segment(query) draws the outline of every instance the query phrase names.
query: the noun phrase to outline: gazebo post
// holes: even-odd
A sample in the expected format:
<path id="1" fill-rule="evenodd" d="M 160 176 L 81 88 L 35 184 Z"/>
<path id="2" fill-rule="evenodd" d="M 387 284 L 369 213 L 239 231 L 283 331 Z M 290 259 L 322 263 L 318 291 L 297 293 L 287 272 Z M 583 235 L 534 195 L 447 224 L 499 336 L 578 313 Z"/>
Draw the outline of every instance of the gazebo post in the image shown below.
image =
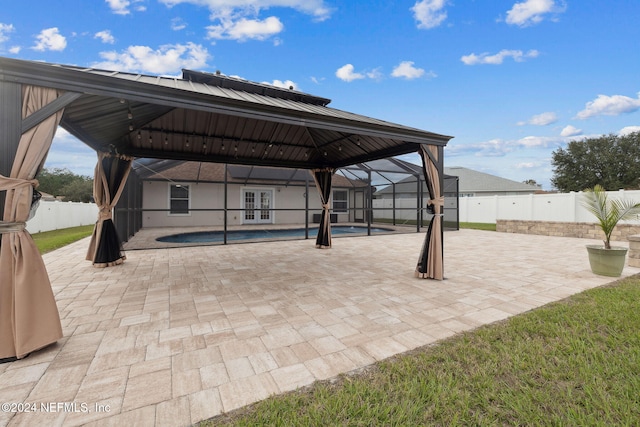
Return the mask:
<path id="1" fill-rule="evenodd" d="M 21 85 L 16 83 L 5 81 L 0 81 L 0 166 L 0 175 L 8 177 L 10 174 L 20 140 L 21 130 L 21 106 L 22 100 L 21 89 Z M 0 221 L 3 217 L 5 201 L 5 193 L 0 193 Z"/>
<path id="2" fill-rule="evenodd" d="M 308 175 L 305 181 L 305 239 L 309 239 L 309 178 Z"/>
<path id="3" fill-rule="evenodd" d="M 228 228 L 228 164 L 225 163 L 224 168 L 224 206 L 223 229 L 223 244 L 226 245 L 228 236 L 227 234 Z"/>

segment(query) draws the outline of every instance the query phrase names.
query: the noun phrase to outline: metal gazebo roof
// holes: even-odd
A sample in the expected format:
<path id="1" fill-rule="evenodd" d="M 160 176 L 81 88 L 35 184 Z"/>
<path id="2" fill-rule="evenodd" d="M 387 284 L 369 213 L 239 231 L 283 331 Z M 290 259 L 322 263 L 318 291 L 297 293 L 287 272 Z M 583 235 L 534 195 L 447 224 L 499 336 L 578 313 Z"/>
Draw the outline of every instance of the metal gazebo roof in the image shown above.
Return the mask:
<path id="1" fill-rule="evenodd" d="M 214 74 L 184 70 L 182 78 L 154 76 L 0 58 L 0 80 L 43 86 L 68 91 L 56 102 L 66 108 L 60 125 L 95 150 L 146 158 L 206 161 L 235 164 L 274 166 L 310 169 L 328 167 L 338 168 L 363 162 L 416 152 L 419 144 L 444 146 L 451 137 L 327 107 L 330 100 L 299 92 Z"/>

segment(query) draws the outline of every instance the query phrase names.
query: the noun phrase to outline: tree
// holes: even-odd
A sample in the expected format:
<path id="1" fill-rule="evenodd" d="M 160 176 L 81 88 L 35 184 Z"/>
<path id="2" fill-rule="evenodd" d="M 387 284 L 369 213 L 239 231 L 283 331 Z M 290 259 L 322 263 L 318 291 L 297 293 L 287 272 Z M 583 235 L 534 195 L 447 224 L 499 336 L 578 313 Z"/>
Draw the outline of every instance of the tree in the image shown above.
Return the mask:
<path id="1" fill-rule="evenodd" d="M 576 141 L 569 142 L 566 149 L 560 148 L 552 153 L 553 176 L 550 181 L 556 189 L 563 192 L 580 191 L 600 185 L 606 190 L 611 191 L 622 189 L 638 189 L 640 182 L 640 132 L 636 132 L 626 135 L 616 135 L 612 134 Z"/>
<path id="2" fill-rule="evenodd" d="M 538 184 L 536 180 L 534 179 L 528 179 L 522 182 L 525 184 L 530 185 L 532 186 L 541 187 L 541 184 Z"/>
<path id="3" fill-rule="evenodd" d="M 72 201 L 79 202 L 88 203 L 93 201 L 93 184 L 92 180 L 83 179 L 81 180 L 76 180 L 64 186 L 60 191 L 61 194 L 64 195 L 66 201 Z"/>
<path id="4" fill-rule="evenodd" d="M 93 191 L 93 181 L 90 177 L 78 175 L 65 168 L 65 169 L 58 168 L 48 169 L 44 168 L 36 178 L 39 183 L 37 190 L 51 194 L 56 197 L 64 197 L 65 201 L 88 202 L 92 201 Z"/>

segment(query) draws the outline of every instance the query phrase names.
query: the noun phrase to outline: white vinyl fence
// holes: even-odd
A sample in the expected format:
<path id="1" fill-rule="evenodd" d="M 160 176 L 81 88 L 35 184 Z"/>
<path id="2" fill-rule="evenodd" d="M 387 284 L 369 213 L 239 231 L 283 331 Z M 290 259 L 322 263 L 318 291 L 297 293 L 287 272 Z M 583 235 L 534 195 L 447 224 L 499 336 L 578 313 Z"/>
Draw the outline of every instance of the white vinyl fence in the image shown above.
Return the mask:
<path id="1" fill-rule="evenodd" d="M 470 197 L 463 197 L 459 199 L 459 222 L 496 223 L 497 219 L 512 220 L 559 222 L 595 222 L 595 217 L 582 206 L 583 192 L 573 192 L 569 193 L 505 196 Z M 625 199 L 640 202 L 640 191 L 636 190 L 630 191 L 621 190 L 606 193 L 610 199 Z M 625 221 L 631 223 L 640 223 L 640 217 L 631 221 Z"/>
<path id="2" fill-rule="evenodd" d="M 56 201 L 41 201 L 34 217 L 27 222 L 26 229 L 32 234 L 40 232 L 48 231 L 78 226 L 94 224 L 97 220 L 99 210 L 95 203 L 66 202 Z"/>

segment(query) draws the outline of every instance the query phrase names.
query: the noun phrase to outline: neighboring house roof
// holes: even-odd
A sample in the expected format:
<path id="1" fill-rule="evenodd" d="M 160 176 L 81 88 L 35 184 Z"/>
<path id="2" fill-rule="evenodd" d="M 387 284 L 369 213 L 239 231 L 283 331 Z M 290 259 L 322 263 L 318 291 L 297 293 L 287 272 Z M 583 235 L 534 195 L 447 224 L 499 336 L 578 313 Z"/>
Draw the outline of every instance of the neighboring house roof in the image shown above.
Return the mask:
<path id="1" fill-rule="evenodd" d="M 227 165 L 227 182 L 234 184 L 290 185 L 300 185 L 309 179 L 311 187 L 315 185 L 309 170 L 300 169 L 280 168 L 253 166 Z M 179 162 L 175 161 L 174 165 L 144 178 L 146 180 L 152 180 L 188 182 L 209 182 L 222 183 L 225 179 L 224 171 L 226 166 L 220 163 L 198 162 Z M 332 187 L 362 187 L 367 183 L 359 180 L 351 180 L 335 173 L 332 180 Z"/>
<path id="2" fill-rule="evenodd" d="M 51 201 L 60 200 L 64 198 L 65 197 L 59 198 L 58 198 L 54 196 L 51 194 L 45 192 L 39 191 L 39 192 L 41 196 L 41 200 L 47 201 Z"/>
<path id="3" fill-rule="evenodd" d="M 533 193 L 540 190 L 539 187 L 515 181 L 478 171 L 462 167 L 444 167 L 444 179 L 458 177 L 458 193 L 462 194 L 467 193 L 503 193 L 516 192 L 523 193 L 528 192 Z M 416 180 L 415 177 L 408 177 L 396 184 L 404 185 L 404 191 L 414 192 Z M 397 159 L 420 175 L 422 180 L 421 166 Z M 387 194 L 393 191 L 391 187 L 386 187 L 377 192 L 377 194 Z"/>
<path id="4" fill-rule="evenodd" d="M 459 180 L 459 193 L 505 192 L 529 192 L 533 193 L 541 189 L 537 186 L 515 181 L 486 173 L 462 167 L 444 167 L 444 173 L 449 175 L 458 176 Z"/>

